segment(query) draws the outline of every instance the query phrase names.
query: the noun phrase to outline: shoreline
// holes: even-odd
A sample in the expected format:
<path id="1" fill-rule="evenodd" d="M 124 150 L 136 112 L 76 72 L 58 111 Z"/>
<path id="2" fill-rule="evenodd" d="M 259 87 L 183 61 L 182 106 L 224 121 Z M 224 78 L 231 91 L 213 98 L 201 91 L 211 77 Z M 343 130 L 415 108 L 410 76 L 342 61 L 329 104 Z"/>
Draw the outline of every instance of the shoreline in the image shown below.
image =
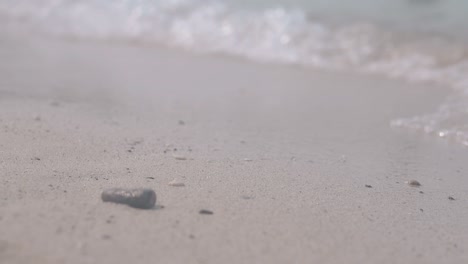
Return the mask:
<path id="1" fill-rule="evenodd" d="M 410 84 L 374 77 L 300 70 L 281 66 L 256 64 L 224 57 L 191 55 L 168 50 L 81 43 L 56 42 L 52 43 L 31 42 L 25 46 L 14 44 L 15 52 L 2 54 L 0 85 L 0 167 L 0 259 L 10 263 L 119 263 L 157 261 L 163 263 L 283 263 L 288 262 L 351 263 L 462 263 L 468 259 L 467 210 L 466 147 L 391 129 L 389 123 L 392 119 L 431 111 L 449 91 L 437 87 Z M 147 187 L 156 190 L 158 208 L 151 210 L 139 210 L 120 205 L 104 203 L 100 200 L 102 190 L 113 187 Z M 423 186 L 414 189 L 404 182 L 417 179 Z M 184 188 L 167 185 L 174 179 L 185 184 Z M 200 215 L 199 210 L 210 210 L 214 215 Z"/>

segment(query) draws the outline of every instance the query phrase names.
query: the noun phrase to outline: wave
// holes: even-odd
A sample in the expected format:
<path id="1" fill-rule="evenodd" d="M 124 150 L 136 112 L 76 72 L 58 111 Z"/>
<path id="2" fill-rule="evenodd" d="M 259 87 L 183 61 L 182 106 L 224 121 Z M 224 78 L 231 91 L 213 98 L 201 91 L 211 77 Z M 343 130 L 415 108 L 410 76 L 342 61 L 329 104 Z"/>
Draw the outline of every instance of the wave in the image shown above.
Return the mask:
<path id="1" fill-rule="evenodd" d="M 453 138 L 468 146 L 468 43 L 441 36 L 420 33 L 396 32 L 372 23 L 333 24 L 311 17 L 308 13 L 298 9 L 287 9 L 279 7 L 261 10 L 247 10 L 235 9 L 221 2 L 212 2 L 192 0 L 116 0 L 112 1 L 96 0 L 3 0 L 0 4 L 0 20 L 8 28 L 28 30 L 61 37 L 70 36 L 84 39 L 115 40 L 161 44 L 183 48 L 194 52 L 211 53 L 220 53 L 244 57 L 255 61 L 302 65 L 308 67 L 330 70 L 350 71 L 382 75 L 414 82 L 432 83 L 449 87 L 457 91 L 456 100 L 450 99 L 433 114 L 410 118 L 394 120 L 392 126 L 419 130 L 439 136 Z"/>

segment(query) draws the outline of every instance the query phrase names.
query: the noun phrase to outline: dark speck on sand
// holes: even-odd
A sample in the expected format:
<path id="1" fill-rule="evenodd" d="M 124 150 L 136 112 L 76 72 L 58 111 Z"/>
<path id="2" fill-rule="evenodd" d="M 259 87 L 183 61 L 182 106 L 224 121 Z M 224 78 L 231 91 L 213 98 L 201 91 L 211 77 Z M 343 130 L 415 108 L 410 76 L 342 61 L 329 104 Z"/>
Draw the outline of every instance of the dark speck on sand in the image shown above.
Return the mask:
<path id="1" fill-rule="evenodd" d="M 421 185 L 418 181 L 414 180 L 411 180 L 407 182 L 408 185 L 412 187 L 420 187 Z"/>
<path id="2" fill-rule="evenodd" d="M 199 214 L 207 215 L 211 215 L 214 213 L 212 211 L 203 209 L 199 211 Z"/>

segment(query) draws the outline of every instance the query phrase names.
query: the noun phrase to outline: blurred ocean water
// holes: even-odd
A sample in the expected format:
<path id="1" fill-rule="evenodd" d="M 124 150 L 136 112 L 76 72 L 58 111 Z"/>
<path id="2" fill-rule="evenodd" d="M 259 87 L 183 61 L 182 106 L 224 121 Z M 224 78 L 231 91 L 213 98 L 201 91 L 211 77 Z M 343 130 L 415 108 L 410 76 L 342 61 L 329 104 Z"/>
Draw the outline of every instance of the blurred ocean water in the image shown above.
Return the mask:
<path id="1" fill-rule="evenodd" d="M 416 130 L 454 140 L 468 146 L 468 1 L 458 0 L 226 0 L 35 0 L 0 0 L 0 33 L 20 31 L 24 33 L 49 37 L 71 37 L 85 40 L 116 41 L 136 44 L 140 43 L 171 46 L 201 53 L 219 53 L 242 57 L 258 62 L 300 65 L 306 67 L 336 71 L 352 71 L 367 74 L 378 74 L 407 81 L 437 84 L 454 90 L 454 95 L 432 113 L 422 116 L 393 120 L 392 126 Z"/>

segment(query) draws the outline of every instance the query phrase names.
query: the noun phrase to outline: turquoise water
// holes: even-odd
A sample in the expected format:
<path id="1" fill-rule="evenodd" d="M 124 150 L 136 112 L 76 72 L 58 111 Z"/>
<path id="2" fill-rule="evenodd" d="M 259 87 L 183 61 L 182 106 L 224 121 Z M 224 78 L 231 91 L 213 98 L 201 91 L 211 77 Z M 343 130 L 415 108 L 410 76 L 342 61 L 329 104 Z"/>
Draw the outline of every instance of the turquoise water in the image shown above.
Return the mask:
<path id="1" fill-rule="evenodd" d="M 395 120 L 391 126 L 421 131 L 441 137 L 453 139 L 468 146 L 468 1 L 464 0 L 248 0 L 39 0 L 0 0 L 0 32 L 19 32 L 56 38 L 71 37 L 83 40 L 118 42 L 135 45 L 144 44 L 164 45 L 199 53 L 219 53 L 242 57 L 256 62 L 299 65 L 307 68 L 334 71 L 350 71 L 365 74 L 375 74 L 407 81 L 441 85 L 453 90 L 455 95 L 432 113 L 422 116 Z"/>

